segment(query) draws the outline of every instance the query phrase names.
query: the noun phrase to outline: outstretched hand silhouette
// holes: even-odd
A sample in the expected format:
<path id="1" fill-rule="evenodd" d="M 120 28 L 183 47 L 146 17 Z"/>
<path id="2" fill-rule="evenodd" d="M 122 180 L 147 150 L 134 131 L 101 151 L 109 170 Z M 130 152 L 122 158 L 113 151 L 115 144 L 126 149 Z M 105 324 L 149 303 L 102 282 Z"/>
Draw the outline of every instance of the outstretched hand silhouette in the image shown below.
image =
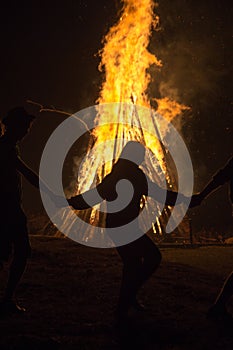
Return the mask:
<path id="1" fill-rule="evenodd" d="M 194 194 L 191 199 L 191 201 L 189 207 L 190 208 L 194 208 L 192 207 L 199 206 L 201 204 L 204 199 L 204 195 L 203 197 L 202 193 L 197 193 L 199 194 Z"/>
<path id="2" fill-rule="evenodd" d="M 49 195 L 51 199 L 54 203 L 57 208 L 63 208 L 68 206 L 67 202 L 64 197 L 54 194 L 55 193 L 50 193 Z"/>

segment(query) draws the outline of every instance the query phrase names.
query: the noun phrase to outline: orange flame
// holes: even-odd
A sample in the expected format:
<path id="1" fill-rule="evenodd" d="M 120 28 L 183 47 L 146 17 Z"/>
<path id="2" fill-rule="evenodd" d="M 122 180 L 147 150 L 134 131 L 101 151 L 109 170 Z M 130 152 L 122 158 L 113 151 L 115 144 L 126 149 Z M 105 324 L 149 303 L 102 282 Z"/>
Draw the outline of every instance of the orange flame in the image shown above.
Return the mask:
<path id="1" fill-rule="evenodd" d="M 170 121 L 177 116 L 179 116 L 183 111 L 188 110 L 191 108 L 187 106 L 186 105 L 177 103 L 176 101 L 172 100 L 167 97 L 166 97 L 159 99 L 155 99 L 158 105 L 157 112 L 163 116 L 168 120 Z"/>
<path id="2" fill-rule="evenodd" d="M 159 5 L 150 0 L 143 0 L 139 2 L 134 0 L 125 0 L 121 16 L 117 24 L 110 28 L 109 32 L 104 39 L 104 46 L 101 52 L 101 62 L 98 69 L 105 71 L 105 77 L 97 103 L 125 102 L 150 108 L 150 100 L 147 94 L 148 86 L 151 81 L 151 77 L 147 69 L 152 65 L 162 68 L 162 62 L 153 54 L 148 51 L 149 40 L 153 29 L 158 31 L 159 23 L 159 17 L 154 14 L 154 8 Z M 156 99 L 158 106 L 158 112 L 169 121 L 189 108 L 175 101 L 166 97 L 161 99 Z M 127 115 L 117 111 L 113 111 L 106 116 L 100 114 L 95 120 L 97 126 L 100 121 L 107 124 L 114 123 L 126 123 L 130 124 L 133 118 L 132 113 Z M 119 137 L 123 132 L 121 129 L 113 130 L 110 125 L 94 131 L 98 143 L 103 142 L 110 137 L 112 138 Z M 158 143 L 153 140 L 149 140 L 147 136 L 142 142 L 147 146 L 154 144 L 152 151 L 158 155 Z M 147 125 L 154 122 L 147 117 L 143 124 Z"/>
<path id="3" fill-rule="evenodd" d="M 89 146 L 85 161 L 79 171 L 78 192 L 83 192 L 98 183 L 106 174 L 110 172 L 115 159 L 117 159 L 124 145 L 130 140 L 137 140 L 146 146 L 157 158 L 171 188 L 172 180 L 168 171 L 163 148 L 158 140 L 158 134 L 165 134 L 164 125 L 156 125 L 151 113 L 147 113 L 138 115 L 135 111 L 135 105 L 150 107 L 150 100 L 147 94 L 148 86 L 151 81 L 151 77 L 148 70 L 151 65 L 155 65 L 161 69 L 163 63 L 153 54 L 148 51 L 149 40 L 153 29 L 157 30 L 159 26 L 159 17 L 153 13 L 157 5 L 151 0 L 124 0 L 122 14 L 118 22 L 109 31 L 104 40 L 104 46 L 101 52 L 102 59 L 99 69 L 104 71 L 105 77 L 98 100 L 99 104 L 105 103 L 122 102 L 128 103 L 120 109 L 113 105 L 107 113 L 98 113 L 95 122 L 96 127 L 93 133 L 95 137 L 95 145 L 99 147 L 92 156 L 93 141 Z M 159 113 L 169 120 L 182 113 L 187 107 L 165 97 L 157 100 Z M 153 181 L 158 180 L 158 174 L 154 171 L 156 162 L 153 155 L 146 164 Z M 98 208 L 93 208 L 88 215 L 89 221 L 94 222 L 99 220 Z M 136 118 L 138 122 L 138 127 L 129 127 Z M 106 141 L 110 139 L 115 140 L 113 145 L 106 145 Z M 141 126 L 146 126 L 146 129 L 154 132 L 145 132 Z M 161 233 L 158 219 L 156 225 Z M 109 158 L 113 159 L 112 163 L 106 162 Z M 106 126 L 97 126 L 101 123 L 106 123 Z M 90 231 L 86 236 L 90 238 Z"/>
<path id="4" fill-rule="evenodd" d="M 162 64 L 156 56 L 150 53 L 147 49 L 152 28 L 156 28 L 159 24 L 159 20 L 158 16 L 154 16 L 153 12 L 155 5 L 151 0 L 136 1 L 134 0 L 125 0 L 124 5 L 123 12 L 118 23 L 111 28 L 105 38 L 105 44 L 101 54 L 102 60 L 99 68 L 105 70 L 105 80 L 98 101 L 99 103 L 116 102 L 131 102 L 148 107 L 150 106 L 146 92 L 151 78 L 147 70 L 153 63 L 161 68 Z"/>

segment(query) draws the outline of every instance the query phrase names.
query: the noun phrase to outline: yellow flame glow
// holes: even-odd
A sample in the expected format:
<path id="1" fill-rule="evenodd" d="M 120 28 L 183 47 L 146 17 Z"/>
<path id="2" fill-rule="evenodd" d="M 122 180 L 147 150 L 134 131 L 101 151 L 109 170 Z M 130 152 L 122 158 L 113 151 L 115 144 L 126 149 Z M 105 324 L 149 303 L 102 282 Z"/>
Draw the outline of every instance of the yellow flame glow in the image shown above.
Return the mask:
<path id="1" fill-rule="evenodd" d="M 156 56 L 150 53 L 147 49 L 152 28 L 156 28 L 159 23 L 159 18 L 153 14 L 155 4 L 150 0 L 137 1 L 129 0 L 125 0 L 122 16 L 116 25 L 111 28 L 105 38 L 105 44 L 101 53 L 102 61 L 101 59 L 100 69 L 104 69 L 105 73 L 105 80 L 102 87 L 98 101 L 99 103 L 116 102 L 131 102 L 148 107 L 150 104 L 146 92 L 151 78 L 147 70 L 153 63 L 161 68 L 162 64 Z"/>
<path id="2" fill-rule="evenodd" d="M 124 145 L 130 140 L 137 140 L 149 148 L 158 160 L 168 182 L 172 186 L 172 180 L 165 159 L 164 151 L 158 139 L 159 133 L 166 133 L 162 125 L 155 125 L 152 115 L 147 113 L 138 115 L 134 105 L 151 107 L 150 100 L 148 96 L 148 86 L 151 81 L 151 77 L 148 70 L 152 64 L 162 69 L 162 62 L 155 55 L 148 51 L 149 42 L 152 30 L 157 30 L 159 26 L 159 17 L 153 13 L 157 5 L 151 0 L 125 0 L 120 19 L 109 31 L 104 40 L 104 46 L 101 52 L 101 62 L 99 69 L 104 72 L 105 76 L 97 103 L 102 104 L 116 102 L 127 102 L 127 106 L 120 109 L 114 105 L 107 113 L 98 113 L 95 122 L 96 127 L 93 132 L 97 149 L 93 157 L 93 142 L 89 146 L 85 161 L 79 172 L 78 191 L 80 193 L 97 184 L 105 175 L 111 171 L 114 161 L 106 163 L 106 158 L 117 159 Z M 170 120 L 183 112 L 187 107 L 167 98 L 156 99 L 158 106 L 158 112 L 167 119 Z M 90 213 L 86 214 L 91 222 L 99 221 L 98 208 L 92 209 Z M 156 164 L 153 157 L 145 164 L 150 170 L 149 174 L 155 181 L 153 170 Z M 154 133 L 146 133 L 140 126 L 147 126 L 149 130 L 154 130 Z M 161 235 L 162 230 L 158 219 L 155 227 L 156 225 Z M 129 127 L 136 118 L 138 127 Z M 106 141 L 110 139 L 115 140 L 114 144 L 106 145 Z M 100 122 L 108 125 L 99 127 Z M 86 234 L 90 238 L 90 233 Z"/>
<path id="3" fill-rule="evenodd" d="M 99 68 L 104 71 L 105 77 L 97 103 L 125 102 L 151 108 L 150 100 L 147 93 L 149 83 L 151 82 L 151 77 L 148 70 L 151 65 L 155 65 L 161 68 L 163 63 L 153 54 L 148 51 L 149 40 L 153 29 L 157 30 L 159 26 L 159 17 L 154 12 L 157 5 L 153 0 L 144 0 L 140 1 L 132 0 L 125 0 L 121 16 L 119 20 L 109 31 L 104 40 L 104 46 L 101 52 L 101 62 Z M 115 128 L 109 125 L 93 131 L 97 139 L 96 143 L 101 143 L 108 139 L 124 136 L 126 140 L 135 138 L 147 146 L 161 159 L 163 155 L 156 137 L 141 135 L 143 137 L 138 137 L 138 133 L 133 137 L 134 131 L 126 133 L 126 128 Z M 169 121 L 189 108 L 167 97 L 160 99 L 156 99 L 158 106 L 158 112 L 165 117 Z M 114 110 L 106 116 L 106 114 L 99 114 L 95 121 L 97 126 L 100 121 L 107 124 L 114 123 L 126 123 L 130 125 L 134 117 L 133 110 L 126 113 Z M 147 120 L 140 120 L 144 126 L 154 122 L 146 116 Z M 118 147 L 118 156 L 122 147 Z M 112 148 L 108 152 L 113 153 Z M 161 124 L 158 128 L 162 128 Z"/>

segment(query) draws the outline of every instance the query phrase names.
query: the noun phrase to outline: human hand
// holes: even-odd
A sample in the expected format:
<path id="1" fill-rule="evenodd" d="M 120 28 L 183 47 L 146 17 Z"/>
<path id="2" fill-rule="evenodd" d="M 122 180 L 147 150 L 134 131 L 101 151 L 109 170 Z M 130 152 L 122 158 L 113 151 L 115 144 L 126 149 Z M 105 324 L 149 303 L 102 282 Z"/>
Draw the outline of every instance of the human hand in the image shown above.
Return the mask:
<path id="1" fill-rule="evenodd" d="M 51 199 L 54 203 L 57 208 L 63 208 L 68 206 L 67 202 L 64 197 L 52 193 L 51 195 L 50 193 L 50 197 Z"/>
<path id="2" fill-rule="evenodd" d="M 75 207 L 75 201 L 74 197 L 71 197 L 67 199 L 68 204 L 73 207 Z"/>
<path id="3" fill-rule="evenodd" d="M 190 205 L 189 203 L 189 208 L 192 208 L 196 206 L 200 205 L 204 198 L 201 193 L 197 193 L 199 194 L 194 194 L 191 198 Z"/>

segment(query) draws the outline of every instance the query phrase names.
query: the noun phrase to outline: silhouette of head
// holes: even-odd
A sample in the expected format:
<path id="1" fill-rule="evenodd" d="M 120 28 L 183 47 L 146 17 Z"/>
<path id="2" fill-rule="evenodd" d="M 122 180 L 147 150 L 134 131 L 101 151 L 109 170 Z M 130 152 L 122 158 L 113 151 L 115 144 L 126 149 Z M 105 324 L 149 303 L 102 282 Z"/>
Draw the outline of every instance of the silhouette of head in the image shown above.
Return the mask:
<path id="1" fill-rule="evenodd" d="M 125 146 L 122 151 L 120 157 L 120 158 L 127 159 L 136 164 L 139 165 L 144 161 L 145 153 L 145 147 L 140 143 L 136 141 L 129 141 Z"/>
<path id="2" fill-rule="evenodd" d="M 16 140 L 21 140 L 27 133 L 31 125 L 35 118 L 35 116 L 28 114 L 28 112 L 22 107 L 16 107 L 12 109 L 11 109 L 3 119 L 2 122 L 7 132 L 11 134 Z"/>

